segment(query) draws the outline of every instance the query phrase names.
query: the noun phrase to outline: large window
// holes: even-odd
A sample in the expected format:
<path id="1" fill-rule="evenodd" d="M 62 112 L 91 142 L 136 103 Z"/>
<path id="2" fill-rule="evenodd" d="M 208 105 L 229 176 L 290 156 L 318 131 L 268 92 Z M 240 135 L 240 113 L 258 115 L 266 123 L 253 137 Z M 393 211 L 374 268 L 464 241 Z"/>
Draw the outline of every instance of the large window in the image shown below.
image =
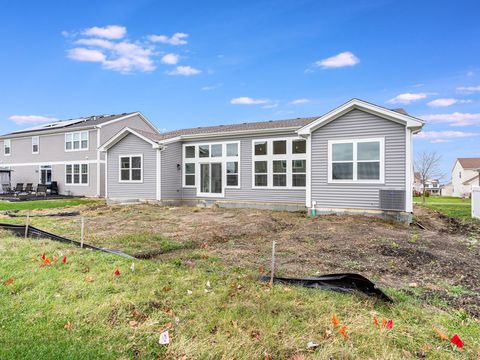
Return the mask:
<path id="1" fill-rule="evenodd" d="M 287 138 L 284 139 L 253 140 L 253 154 L 252 158 L 253 166 L 253 176 L 252 178 L 253 188 L 273 188 L 277 189 L 286 188 L 290 189 L 295 188 L 302 188 L 306 186 L 306 140 L 295 138 Z"/>
<path id="2" fill-rule="evenodd" d="M 4 142 L 4 154 L 5 156 L 9 156 L 11 153 L 11 140 L 9 139 L 5 139 Z"/>
<path id="3" fill-rule="evenodd" d="M 88 150 L 88 131 L 82 131 L 80 132 L 65 133 L 65 151 L 77 151 Z"/>
<path id="4" fill-rule="evenodd" d="M 143 155 L 127 155 L 119 157 L 119 182 L 136 182 L 138 183 L 143 181 Z"/>
<path id="5" fill-rule="evenodd" d="M 32 154 L 38 154 L 39 152 L 39 138 L 38 136 L 34 136 L 33 138 L 32 136 Z"/>
<path id="6" fill-rule="evenodd" d="M 360 140 L 351 140 L 329 141 L 329 182 L 383 182 L 384 176 L 384 139 L 362 139 Z"/>
<path id="7" fill-rule="evenodd" d="M 88 185 L 89 181 L 89 165 L 85 163 L 81 164 L 67 164 L 65 168 L 66 178 L 66 182 L 65 180 L 66 185 Z"/>
<path id="8" fill-rule="evenodd" d="M 224 192 L 224 188 L 236 188 L 240 187 L 240 142 L 226 142 L 217 143 L 193 144 L 183 145 L 183 187 L 192 188 L 197 188 L 197 195 L 206 196 L 223 196 Z"/>

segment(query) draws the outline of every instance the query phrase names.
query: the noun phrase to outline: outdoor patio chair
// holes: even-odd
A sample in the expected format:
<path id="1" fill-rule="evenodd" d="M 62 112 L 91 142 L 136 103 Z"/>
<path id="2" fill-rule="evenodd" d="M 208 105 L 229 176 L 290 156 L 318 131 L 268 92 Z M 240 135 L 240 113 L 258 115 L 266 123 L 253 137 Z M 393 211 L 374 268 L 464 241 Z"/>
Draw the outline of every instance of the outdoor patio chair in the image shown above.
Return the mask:
<path id="1" fill-rule="evenodd" d="M 40 195 L 47 196 L 47 185 L 41 184 L 40 183 L 37 187 L 36 192 L 35 190 L 35 195 L 38 196 Z"/>
<path id="2" fill-rule="evenodd" d="M 15 196 L 16 196 L 23 192 L 23 183 L 17 183 L 15 188 L 14 191 Z"/>
<path id="3" fill-rule="evenodd" d="M 25 188 L 24 191 L 24 192 L 28 194 L 32 193 L 34 189 L 33 188 L 33 183 L 27 183 Z"/>
<path id="4" fill-rule="evenodd" d="M 53 195 L 59 195 L 58 183 L 56 181 L 52 181 L 50 187 L 50 194 Z"/>
<path id="5" fill-rule="evenodd" d="M 8 184 L 2 184 L 2 190 L 4 195 L 12 195 L 13 193 L 13 191 L 10 185 Z"/>

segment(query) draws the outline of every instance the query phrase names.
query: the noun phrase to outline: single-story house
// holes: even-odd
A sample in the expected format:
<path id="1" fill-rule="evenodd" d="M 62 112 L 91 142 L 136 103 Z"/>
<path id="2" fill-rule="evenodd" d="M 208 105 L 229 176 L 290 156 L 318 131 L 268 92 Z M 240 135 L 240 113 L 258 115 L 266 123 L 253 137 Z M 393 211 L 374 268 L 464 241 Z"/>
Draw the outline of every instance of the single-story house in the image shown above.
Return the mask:
<path id="1" fill-rule="evenodd" d="M 211 204 L 227 207 L 250 207 L 293 210 L 308 209 L 317 213 L 358 213 L 388 216 L 405 221 L 411 220 L 413 175 L 412 154 L 412 136 L 421 130 L 424 122 L 401 111 L 390 110 L 358 99 L 353 99 L 321 116 L 313 117 L 186 129 L 157 134 L 143 130 L 127 127 L 108 140 L 99 150 L 106 152 L 106 196 L 109 202 L 152 201 L 164 203 Z"/>

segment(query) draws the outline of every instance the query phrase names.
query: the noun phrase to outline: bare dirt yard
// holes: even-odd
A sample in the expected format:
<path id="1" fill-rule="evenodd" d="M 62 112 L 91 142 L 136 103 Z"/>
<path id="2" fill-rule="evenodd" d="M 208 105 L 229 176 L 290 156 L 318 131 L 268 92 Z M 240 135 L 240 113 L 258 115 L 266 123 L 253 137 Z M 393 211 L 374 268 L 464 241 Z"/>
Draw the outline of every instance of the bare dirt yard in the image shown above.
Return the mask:
<path id="1" fill-rule="evenodd" d="M 153 205 L 119 206 L 109 207 L 102 204 L 89 204 L 78 207 L 87 219 L 87 241 L 96 245 L 124 250 L 136 256 L 160 261 L 173 257 L 182 259 L 182 252 L 188 253 L 193 248 L 205 249 L 227 266 L 264 270 L 269 265 L 272 240 L 277 242 L 277 274 L 292 276 L 311 276 L 324 273 L 355 272 L 365 275 L 383 287 L 399 289 L 428 302 L 444 302 L 459 309 L 463 309 L 480 318 L 480 225 L 473 223 L 463 223 L 422 207 L 415 207 L 415 220 L 421 226 L 406 226 L 370 217 L 356 216 L 320 216 L 312 218 L 303 213 L 278 212 L 261 210 L 178 207 L 161 207 Z M 78 218 L 40 218 L 38 226 L 59 233 L 78 238 Z M 164 247 L 166 238 L 178 245 Z M 37 210 L 39 214 L 54 210 Z"/>

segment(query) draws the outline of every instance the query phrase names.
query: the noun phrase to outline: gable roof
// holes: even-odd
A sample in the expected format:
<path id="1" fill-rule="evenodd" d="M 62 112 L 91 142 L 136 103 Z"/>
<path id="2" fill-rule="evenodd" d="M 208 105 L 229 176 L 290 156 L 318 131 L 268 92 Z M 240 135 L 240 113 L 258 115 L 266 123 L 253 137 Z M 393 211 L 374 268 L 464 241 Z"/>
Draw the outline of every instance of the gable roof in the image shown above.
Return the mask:
<path id="1" fill-rule="evenodd" d="M 106 115 L 95 115 L 73 119 L 61 120 L 24 129 L 16 131 L 0 136 L 0 138 L 15 137 L 26 135 L 26 134 L 39 135 L 56 131 L 69 130 L 75 131 L 76 130 L 80 130 L 86 128 L 97 127 L 101 127 L 111 122 L 121 120 L 135 115 L 139 115 L 143 119 L 152 127 L 152 130 L 156 128 L 139 112 L 131 112 L 127 113 Z"/>
<path id="2" fill-rule="evenodd" d="M 355 98 L 334 109 L 312 122 L 303 127 L 296 132 L 300 135 L 307 135 L 319 128 L 329 123 L 339 117 L 355 109 L 361 110 L 398 123 L 402 124 L 416 132 L 420 131 L 425 122 L 421 120 L 409 115 L 402 109 L 396 109 L 392 110 Z"/>
<path id="3" fill-rule="evenodd" d="M 158 138 L 159 134 L 151 133 L 143 130 L 131 128 L 129 127 L 125 127 L 113 136 L 102 145 L 99 149 L 101 151 L 105 151 L 112 147 L 119 142 L 124 138 L 130 134 L 132 134 L 140 138 L 148 143 L 152 145 L 152 148 L 159 148 L 163 147 L 159 144 Z"/>
<path id="4" fill-rule="evenodd" d="M 480 158 L 457 158 L 457 160 L 464 169 L 480 169 Z"/>

